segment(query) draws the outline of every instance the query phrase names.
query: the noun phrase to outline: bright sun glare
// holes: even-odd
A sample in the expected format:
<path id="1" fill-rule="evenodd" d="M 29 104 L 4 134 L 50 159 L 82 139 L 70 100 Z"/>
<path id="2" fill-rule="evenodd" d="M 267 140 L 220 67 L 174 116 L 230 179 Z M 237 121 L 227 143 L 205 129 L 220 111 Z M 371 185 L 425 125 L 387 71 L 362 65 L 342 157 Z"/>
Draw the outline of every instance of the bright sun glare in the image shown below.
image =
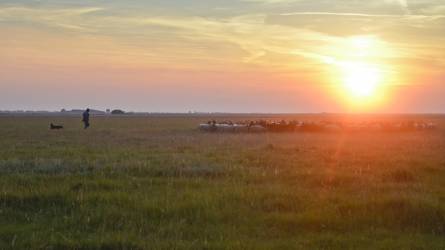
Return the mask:
<path id="1" fill-rule="evenodd" d="M 372 36 L 360 36 L 346 39 L 345 47 L 336 49 L 337 58 L 327 58 L 326 63 L 334 65 L 338 75 L 338 79 L 341 85 L 342 93 L 347 96 L 349 100 L 356 104 L 363 103 L 373 103 L 381 93 L 384 79 L 384 74 L 382 70 L 382 65 L 372 60 L 374 58 L 384 53 L 381 41 L 377 38 Z"/>
<path id="2" fill-rule="evenodd" d="M 361 98 L 367 98 L 371 97 L 376 94 L 376 90 L 381 82 L 381 74 L 377 68 L 378 67 L 361 62 L 349 62 L 347 63 L 342 63 L 341 67 L 343 72 L 343 83 L 346 90 L 352 97 Z"/>

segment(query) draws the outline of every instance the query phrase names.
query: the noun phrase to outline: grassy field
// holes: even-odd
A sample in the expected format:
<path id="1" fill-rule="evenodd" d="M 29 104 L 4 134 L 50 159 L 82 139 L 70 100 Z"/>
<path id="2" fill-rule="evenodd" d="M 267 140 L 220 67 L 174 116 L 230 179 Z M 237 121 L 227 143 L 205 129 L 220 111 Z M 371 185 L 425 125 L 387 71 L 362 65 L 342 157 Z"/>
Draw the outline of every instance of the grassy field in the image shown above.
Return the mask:
<path id="1" fill-rule="evenodd" d="M 208 119 L 204 117 L 112 117 L 92 118 L 92 128 L 86 131 L 82 129 L 79 118 L 47 117 L 0 117 L 0 249 L 445 249 L 445 116 L 416 117 L 437 122 L 439 129 L 427 132 L 373 133 L 319 133 L 207 134 L 196 131 L 196 125 Z M 65 130 L 51 132 L 47 127 L 51 121 L 65 124 Z M 323 119 L 317 116 L 297 117 L 297 119 Z M 392 119 L 413 119 L 403 116 Z"/>

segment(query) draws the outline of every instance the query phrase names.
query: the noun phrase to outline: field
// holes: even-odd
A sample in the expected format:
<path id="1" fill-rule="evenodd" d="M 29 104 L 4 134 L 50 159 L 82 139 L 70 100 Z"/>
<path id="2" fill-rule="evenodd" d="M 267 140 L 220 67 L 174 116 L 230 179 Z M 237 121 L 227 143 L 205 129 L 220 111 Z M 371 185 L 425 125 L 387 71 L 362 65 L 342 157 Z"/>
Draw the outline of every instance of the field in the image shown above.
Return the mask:
<path id="1" fill-rule="evenodd" d="M 0 117 L 0 249 L 445 249 L 445 116 L 411 116 L 385 117 L 381 119 L 426 119 L 438 123 L 438 130 L 421 132 L 323 133 L 213 134 L 200 132 L 195 128 L 198 123 L 208 121 L 208 117 L 179 116 L 171 117 L 93 117 L 91 130 L 83 130 L 78 117 Z M 51 131 L 47 128 L 50 122 L 65 124 L 65 130 Z M 284 118 L 301 119 L 323 119 L 319 116 L 297 116 Z M 216 119 L 248 119 L 238 117 Z"/>

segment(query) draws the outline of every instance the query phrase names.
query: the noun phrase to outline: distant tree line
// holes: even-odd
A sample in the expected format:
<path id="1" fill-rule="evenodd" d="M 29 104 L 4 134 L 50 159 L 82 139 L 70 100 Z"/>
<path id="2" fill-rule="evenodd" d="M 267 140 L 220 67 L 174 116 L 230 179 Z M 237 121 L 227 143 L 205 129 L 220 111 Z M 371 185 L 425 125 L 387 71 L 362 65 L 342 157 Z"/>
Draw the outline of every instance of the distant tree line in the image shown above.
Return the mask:
<path id="1" fill-rule="evenodd" d="M 124 111 L 119 109 L 114 109 L 116 110 L 112 110 L 111 113 L 113 115 L 122 115 L 126 113 Z"/>

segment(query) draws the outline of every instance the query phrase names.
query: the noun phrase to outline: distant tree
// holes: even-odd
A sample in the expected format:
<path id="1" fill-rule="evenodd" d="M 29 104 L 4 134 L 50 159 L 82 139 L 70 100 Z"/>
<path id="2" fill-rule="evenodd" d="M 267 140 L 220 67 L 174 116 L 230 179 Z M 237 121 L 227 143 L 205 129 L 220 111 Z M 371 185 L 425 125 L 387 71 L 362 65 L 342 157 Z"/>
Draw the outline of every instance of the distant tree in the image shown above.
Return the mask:
<path id="1" fill-rule="evenodd" d="M 106 113 L 110 113 L 112 111 L 110 109 L 106 109 Z"/>
<path id="2" fill-rule="evenodd" d="M 126 113 L 122 110 L 116 109 L 112 111 L 111 110 L 111 114 L 116 115 L 121 115 Z"/>
<path id="3" fill-rule="evenodd" d="M 66 112 L 66 109 L 64 108 L 62 108 L 60 112 L 63 112 L 61 113 Z"/>

